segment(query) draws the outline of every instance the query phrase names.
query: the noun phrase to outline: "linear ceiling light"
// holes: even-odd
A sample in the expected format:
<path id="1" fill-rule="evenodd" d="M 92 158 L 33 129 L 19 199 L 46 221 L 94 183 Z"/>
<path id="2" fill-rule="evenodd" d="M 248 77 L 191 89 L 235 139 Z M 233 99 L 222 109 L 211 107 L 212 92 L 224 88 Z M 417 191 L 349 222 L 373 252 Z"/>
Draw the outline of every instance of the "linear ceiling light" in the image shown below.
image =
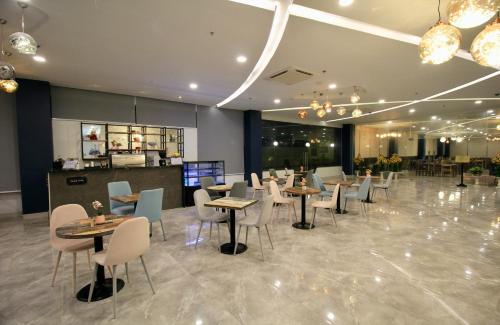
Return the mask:
<path id="1" fill-rule="evenodd" d="M 427 97 L 422 99 L 409 102 L 404 104 L 391 107 L 368 113 L 363 114 L 362 116 L 372 115 L 377 114 L 388 111 L 394 110 L 400 108 L 409 106 L 418 103 L 426 101 L 460 90 L 481 82 L 495 77 L 500 75 L 500 70 L 490 74 L 461 85 L 447 90 Z M 334 122 L 336 121 L 349 119 L 352 117 L 347 117 L 343 118 L 336 119 L 325 121 L 328 122 Z"/>
<path id="2" fill-rule="evenodd" d="M 280 0 L 274 2 L 275 10 L 273 21 L 267 42 L 263 51 L 258 61 L 250 74 L 240 87 L 237 90 L 224 100 L 216 105 L 216 107 L 221 107 L 235 99 L 250 87 L 262 73 L 272 58 L 281 40 L 285 30 L 289 16 L 289 8 L 293 1 L 294 0 Z M 264 1 L 245 1 L 241 0 L 236 2 L 250 4 L 258 3 L 256 4 L 266 5 L 266 10 L 268 7 Z"/>

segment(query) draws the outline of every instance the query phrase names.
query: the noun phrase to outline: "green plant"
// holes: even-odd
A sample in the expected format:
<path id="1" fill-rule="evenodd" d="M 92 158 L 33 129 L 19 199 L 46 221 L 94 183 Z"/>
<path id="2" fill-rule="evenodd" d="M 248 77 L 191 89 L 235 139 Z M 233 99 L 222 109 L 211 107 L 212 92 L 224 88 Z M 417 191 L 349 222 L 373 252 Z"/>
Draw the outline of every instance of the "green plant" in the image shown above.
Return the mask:
<path id="1" fill-rule="evenodd" d="M 478 166 L 475 166 L 471 168 L 470 167 L 469 171 L 471 174 L 476 175 L 480 175 L 482 172 L 482 168 Z"/>

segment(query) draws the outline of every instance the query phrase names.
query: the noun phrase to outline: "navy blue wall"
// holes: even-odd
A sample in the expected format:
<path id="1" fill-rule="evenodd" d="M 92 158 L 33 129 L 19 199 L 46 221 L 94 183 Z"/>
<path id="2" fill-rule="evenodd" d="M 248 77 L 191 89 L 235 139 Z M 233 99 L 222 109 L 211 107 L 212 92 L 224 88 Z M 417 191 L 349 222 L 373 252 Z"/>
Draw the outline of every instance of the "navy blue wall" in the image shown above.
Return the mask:
<path id="1" fill-rule="evenodd" d="M 389 139 L 388 148 L 388 155 L 389 157 L 393 155 L 398 153 L 397 144 L 397 143 L 396 139 L 392 138 Z"/>
<path id="2" fill-rule="evenodd" d="M 251 176 L 250 175 L 255 172 L 260 178 L 262 175 L 262 112 L 250 110 L 244 112 L 244 160 L 245 180 L 248 180 L 250 185 Z"/>
<path id="3" fill-rule="evenodd" d="M 418 135 L 418 141 L 417 146 L 418 144 L 417 151 L 417 155 L 419 159 L 424 159 L 425 157 L 425 139 L 424 135 Z"/>
<path id="4" fill-rule="evenodd" d="M 23 214 L 42 212 L 48 211 L 48 199 L 47 176 L 48 172 L 51 168 L 53 156 L 52 123 L 50 84 L 47 82 L 22 79 L 17 79 L 19 87 L 16 93 L 16 102 L 18 134 L 18 144 L 20 171 L 20 178 Z"/>
<path id="5" fill-rule="evenodd" d="M 343 171 L 347 174 L 352 174 L 353 172 L 354 145 L 354 124 L 343 124 L 341 134 L 341 158 Z"/>

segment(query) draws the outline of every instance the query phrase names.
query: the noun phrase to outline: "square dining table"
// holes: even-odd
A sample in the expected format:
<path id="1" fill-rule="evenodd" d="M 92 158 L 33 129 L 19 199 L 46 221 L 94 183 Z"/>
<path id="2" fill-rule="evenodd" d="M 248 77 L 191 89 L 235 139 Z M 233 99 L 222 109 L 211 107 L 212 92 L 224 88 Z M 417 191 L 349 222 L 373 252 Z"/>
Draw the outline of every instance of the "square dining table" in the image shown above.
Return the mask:
<path id="1" fill-rule="evenodd" d="M 225 197 L 207 202 L 204 206 L 225 209 L 229 209 L 229 218 L 230 242 L 222 244 L 220 248 L 220 252 L 224 254 L 233 255 L 235 246 L 237 245 L 236 253 L 239 254 L 245 252 L 248 247 L 244 244 L 240 243 L 236 243 L 236 236 L 235 231 L 236 227 L 235 210 L 242 210 L 257 203 L 258 200 L 242 198 L 232 197 Z"/>
<path id="2" fill-rule="evenodd" d="M 292 224 L 293 227 L 298 229 L 309 230 L 315 227 L 306 221 L 306 199 L 308 195 L 320 194 L 320 189 L 310 187 L 302 186 L 297 187 L 293 187 L 284 190 L 289 194 L 301 196 L 301 221 L 296 223 Z"/>

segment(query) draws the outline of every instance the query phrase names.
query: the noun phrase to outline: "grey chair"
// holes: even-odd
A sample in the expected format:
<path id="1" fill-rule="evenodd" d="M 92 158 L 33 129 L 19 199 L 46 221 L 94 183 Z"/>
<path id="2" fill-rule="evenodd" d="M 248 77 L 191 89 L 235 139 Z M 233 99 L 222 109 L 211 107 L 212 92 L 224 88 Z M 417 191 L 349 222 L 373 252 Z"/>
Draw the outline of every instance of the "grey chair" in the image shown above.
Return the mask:
<path id="1" fill-rule="evenodd" d="M 275 177 L 273 178 L 278 178 L 278 177 L 277 173 L 275 169 L 269 169 L 269 172 L 270 176 Z"/>
<path id="2" fill-rule="evenodd" d="M 219 224 L 228 221 L 228 215 L 222 213 L 216 212 L 216 210 L 210 207 L 206 207 L 205 204 L 211 200 L 206 190 L 201 189 L 194 192 L 194 200 L 196 208 L 198 220 L 200 221 L 200 225 L 196 239 L 195 248 L 197 248 L 198 243 L 201 231 L 204 223 L 207 222 L 210 224 L 210 239 L 211 235 L 212 224 L 216 223 L 217 227 L 218 237 L 218 249 L 220 249 L 220 229 Z"/>
<path id="3" fill-rule="evenodd" d="M 220 196 L 218 192 L 212 190 L 208 190 L 208 187 L 217 185 L 216 184 L 215 181 L 213 177 L 200 177 L 200 181 L 201 189 L 203 189 L 207 191 L 212 201 L 213 200 L 218 199 L 222 197 L 223 196 Z"/>
<path id="4" fill-rule="evenodd" d="M 229 194 L 229 197 L 244 198 L 246 198 L 247 188 L 247 183 L 243 181 L 244 182 L 237 182 L 233 183 L 231 190 Z M 243 209 L 245 216 L 247 215 L 246 209 Z"/>
<path id="5" fill-rule="evenodd" d="M 389 200 L 389 196 L 388 191 L 390 188 L 394 174 L 394 172 L 390 172 L 386 181 L 384 182 L 386 183 L 379 184 L 375 184 L 373 185 L 372 198 L 373 200 L 373 198 L 377 189 L 381 189 L 385 190 L 387 200 Z"/>
<path id="6" fill-rule="evenodd" d="M 313 174 L 313 187 L 317 188 L 321 190 L 322 191 L 318 194 L 322 201 L 325 197 L 331 197 L 333 193 L 333 191 L 327 189 L 318 174 Z"/>
<path id="7" fill-rule="evenodd" d="M 306 186 L 310 186 L 308 187 L 314 186 L 314 181 L 313 177 L 314 171 L 313 169 L 309 170 L 308 169 L 306 176 Z"/>
<path id="8" fill-rule="evenodd" d="M 361 210 L 362 214 L 366 216 L 367 210 L 366 212 L 366 207 L 364 201 L 368 199 L 368 193 L 370 188 L 371 182 L 371 177 L 366 177 L 362 184 L 360 186 L 358 191 L 356 192 L 352 192 L 346 193 L 344 196 L 345 200 L 344 207 L 344 211 L 346 208 L 347 200 L 350 199 L 355 199 L 359 201 L 360 202 Z"/>

